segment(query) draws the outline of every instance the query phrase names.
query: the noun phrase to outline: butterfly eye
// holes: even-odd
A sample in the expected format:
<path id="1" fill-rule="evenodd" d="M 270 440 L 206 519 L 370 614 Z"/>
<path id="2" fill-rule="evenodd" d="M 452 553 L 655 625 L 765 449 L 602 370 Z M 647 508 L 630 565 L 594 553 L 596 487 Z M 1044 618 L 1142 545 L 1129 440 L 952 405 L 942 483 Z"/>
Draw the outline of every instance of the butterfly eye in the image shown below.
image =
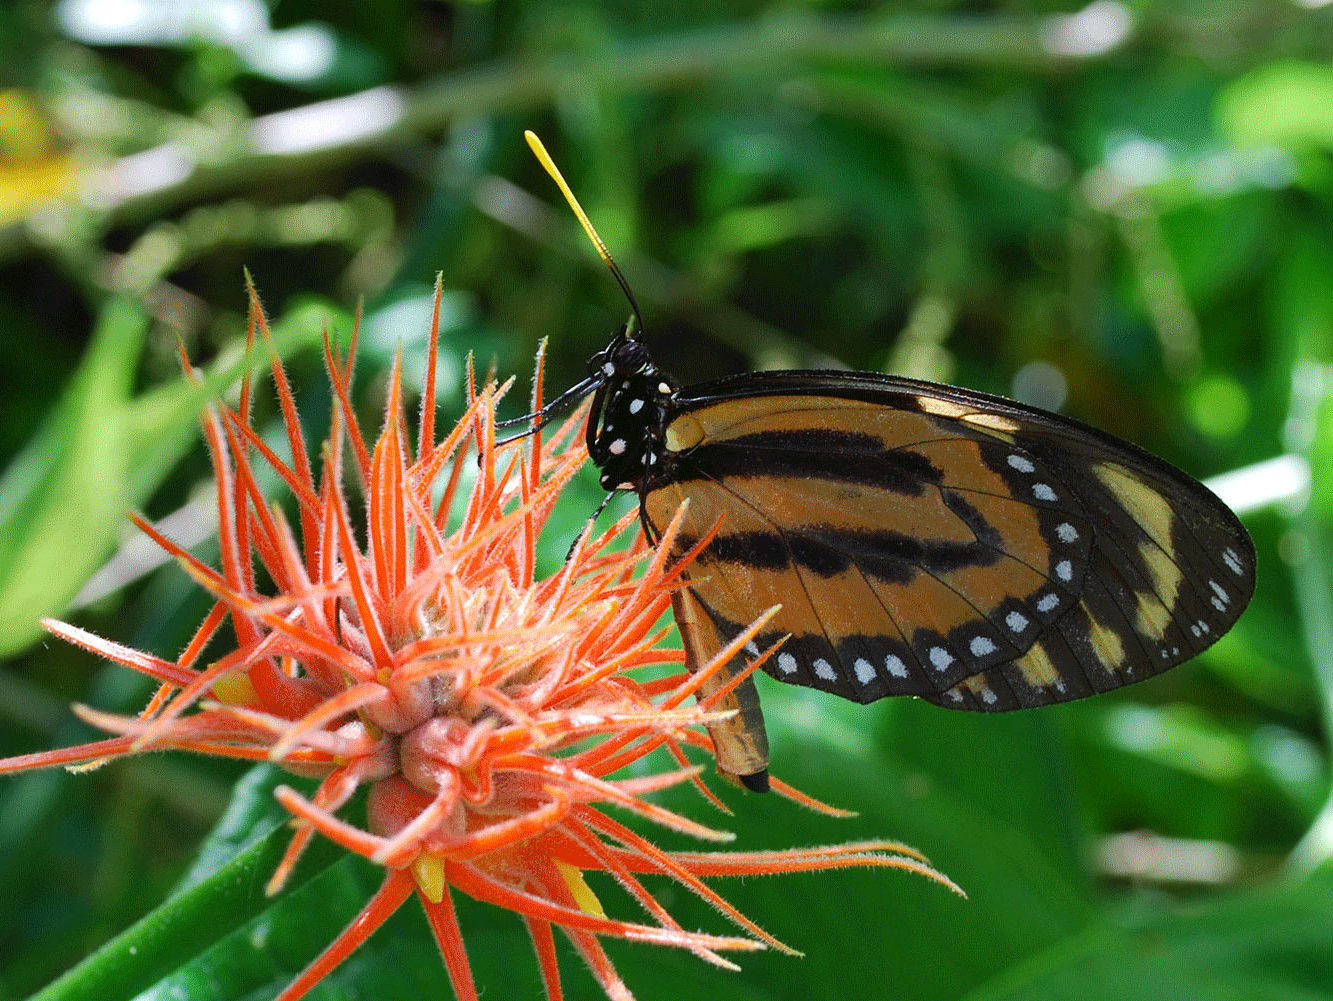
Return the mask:
<path id="1" fill-rule="evenodd" d="M 648 363 L 649 356 L 646 348 L 641 341 L 634 340 L 627 340 L 616 348 L 612 360 L 617 374 L 623 375 L 639 373 Z"/>

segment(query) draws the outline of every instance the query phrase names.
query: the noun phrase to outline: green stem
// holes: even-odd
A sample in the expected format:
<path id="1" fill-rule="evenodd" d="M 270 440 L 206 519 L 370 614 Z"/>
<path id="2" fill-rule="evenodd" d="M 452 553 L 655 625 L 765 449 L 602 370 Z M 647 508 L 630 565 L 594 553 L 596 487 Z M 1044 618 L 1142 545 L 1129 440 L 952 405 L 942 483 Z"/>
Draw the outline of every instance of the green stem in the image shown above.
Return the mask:
<path id="1" fill-rule="evenodd" d="M 274 904 L 262 890 L 290 839 L 290 831 L 283 826 L 236 855 L 227 865 L 157 908 L 29 999 L 35 1001 L 119 1001 L 137 996 L 210 946 Z M 322 841 L 314 842 L 299 871 L 308 878 L 337 858 L 336 849 Z"/>
<path id="2" fill-rule="evenodd" d="M 791 74 L 829 63 L 905 67 L 975 67 L 1055 71 L 1072 60 L 1051 51 L 1042 39 L 1044 20 L 1032 18 L 900 15 L 851 18 L 788 14 L 738 22 L 720 27 L 523 60 L 505 59 L 452 73 L 415 88 L 384 87 L 255 119 L 214 141 L 207 154 L 198 152 L 186 138 L 114 161 L 91 174 L 82 195 L 105 225 L 148 218 L 190 201 L 253 186 L 270 177 L 306 172 L 438 134 L 456 119 L 546 107 L 564 93 L 603 90 L 616 93 L 664 92 L 760 74 Z M 25 224 L 0 229 L 0 261 L 24 251 L 35 237 Z"/>
<path id="3" fill-rule="evenodd" d="M 1314 504 L 1308 501 L 1291 519 L 1291 527 L 1306 543 L 1302 558 L 1292 561 L 1291 568 L 1302 633 L 1317 686 L 1326 739 L 1333 742 L 1333 597 L 1330 593 L 1330 569 L 1324 554 L 1327 539 Z M 1293 434 L 1306 439 L 1290 442 L 1293 451 L 1309 459 L 1323 407 L 1328 397 L 1330 371 L 1324 366 L 1306 361 L 1297 365 L 1293 377 L 1292 401 L 1287 423 Z M 1314 822 L 1290 855 L 1288 865 L 1299 871 L 1307 871 L 1333 857 L 1333 797 L 1329 798 Z"/>

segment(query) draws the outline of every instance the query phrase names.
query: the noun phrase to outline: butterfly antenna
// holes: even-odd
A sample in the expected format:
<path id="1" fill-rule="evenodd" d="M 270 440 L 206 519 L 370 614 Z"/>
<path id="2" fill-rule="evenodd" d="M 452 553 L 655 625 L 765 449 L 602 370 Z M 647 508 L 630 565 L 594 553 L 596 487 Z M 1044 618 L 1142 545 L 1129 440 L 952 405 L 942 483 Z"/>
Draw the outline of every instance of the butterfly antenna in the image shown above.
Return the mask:
<path id="1" fill-rule="evenodd" d="M 635 337 L 643 328 L 642 316 L 634 296 L 624 276 L 567 183 L 537 135 L 529 129 L 523 134 L 535 156 L 560 189 L 603 262 L 608 268 L 631 306 L 635 328 L 630 335 Z"/>

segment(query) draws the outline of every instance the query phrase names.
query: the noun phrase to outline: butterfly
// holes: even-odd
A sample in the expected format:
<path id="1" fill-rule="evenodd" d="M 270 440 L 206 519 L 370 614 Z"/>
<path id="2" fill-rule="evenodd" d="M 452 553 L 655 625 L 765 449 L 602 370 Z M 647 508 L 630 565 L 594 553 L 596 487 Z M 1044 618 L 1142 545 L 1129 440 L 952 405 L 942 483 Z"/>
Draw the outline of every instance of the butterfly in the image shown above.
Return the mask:
<path id="1" fill-rule="evenodd" d="M 977 391 L 878 374 L 835 371 L 756 372 L 683 388 L 657 368 L 639 332 L 638 309 L 626 283 L 535 135 L 528 140 L 559 185 L 630 301 L 634 316 L 588 364 L 588 376 L 531 419 L 593 394 L 586 446 L 605 489 L 637 493 L 644 530 L 653 541 L 688 500 L 673 548 L 681 556 L 706 539 L 687 569 L 687 585 L 674 596 L 674 612 L 691 668 L 707 662 L 769 607 L 782 606 L 728 668 L 733 674 L 768 646 L 778 646 L 762 667 L 774 678 L 866 704 L 888 696 L 916 696 L 946 708 L 995 712 L 1070 701 L 1152 677 L 1197 655 L 1235 624 L 1254 591 L 1253 541 L 1234 513 L 1200 482 L 1132 444 L 1067 417 Z M 757 694 L 747 680 L 724 702 L 737 716 L 711 728 L 720 768 L 756 791 L 767 788 L 768 751 Z"/>

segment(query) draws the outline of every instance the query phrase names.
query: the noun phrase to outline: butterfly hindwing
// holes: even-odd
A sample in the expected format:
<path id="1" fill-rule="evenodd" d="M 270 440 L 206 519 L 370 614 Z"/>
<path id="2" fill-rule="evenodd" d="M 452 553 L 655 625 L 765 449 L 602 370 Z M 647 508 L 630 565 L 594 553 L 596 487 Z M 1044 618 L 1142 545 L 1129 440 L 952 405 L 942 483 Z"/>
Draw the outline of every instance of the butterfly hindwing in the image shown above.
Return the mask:
<path id="1" fill-rule="evenodd" d="M 1078 605 L 1022 659 L 960 685 L 934 701 L 966 707 L 984 690 L 1001 691 L 1021 705 L 1042 704 L 1053 687 L 1063 700 L 1104 691 L 1154 675 L 1199 654 L 1236 621 L 1254 590 L 1254 554 L 1248 535 L 1231 512 L 1202 486 L 1155 457 L 1092 429 L 1047 417 L 1014 434 L 1017 441 L 1078 482 L 1078 495 L 1097 531 L 1091 573 Z"/>
<path id="2" fill-rule="evenodd" d="M 1205 488 L 1160 460 L 1081 424 L 994 397 L 908 380 L 847 373 L 760 373 L 693 388 L 675 397 L 665 425 L 663 464 L 641 493 L 649 529 L 663 527 L 683 499 L 690 501 L 680 549 L 717 526 L 717 534 L 689 570 L 692 592 L 721 637 L 732 634 L 772 604 L 783 605 L 758 645 L 790 635 L 768 668 L 775 677 L 866 703 L 889 695 L 918 695 L 948 707 L 991 711 L 1064 701 L 1145 678 L 1196 654 L 1233 623 L 1253 591 L 1253 551 L 1234 516 Z"/>

